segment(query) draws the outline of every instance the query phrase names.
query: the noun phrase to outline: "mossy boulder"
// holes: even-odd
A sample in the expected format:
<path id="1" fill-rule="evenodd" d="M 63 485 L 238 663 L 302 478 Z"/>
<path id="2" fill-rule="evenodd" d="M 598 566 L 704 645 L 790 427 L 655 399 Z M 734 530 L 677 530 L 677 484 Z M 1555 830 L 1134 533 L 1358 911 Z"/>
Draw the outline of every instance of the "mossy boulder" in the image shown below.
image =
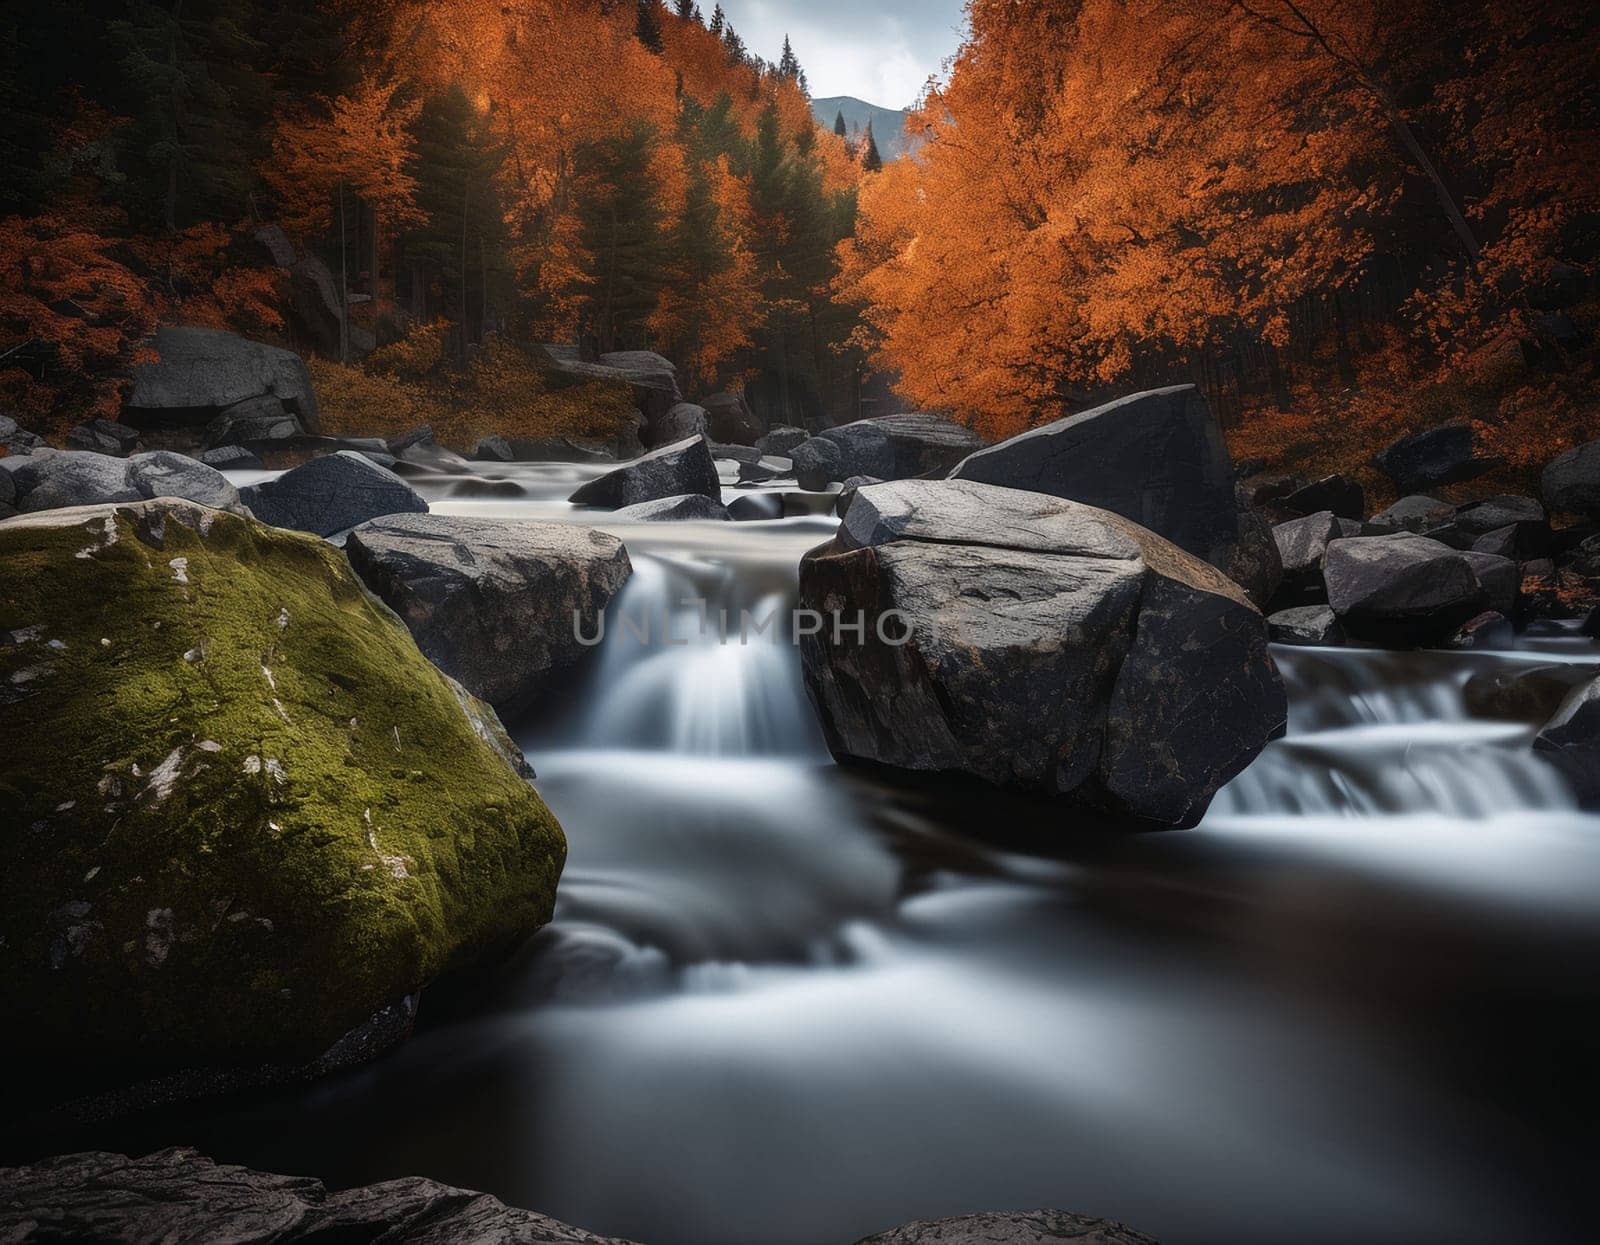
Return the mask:
<path id="1" fill-rule="evenodd" d="M 566 841 L 495 715 L 432 666 L 391 611 L 366 592 L 340 551 L 319 540 L 185 502 L 164 500 L 28 514 L 0 524 L 0 1005 L 7 1046 L 51 1054 L 164 1065 L 309 1059 L 446 970 L 513 947 L 550 917 Z"/>

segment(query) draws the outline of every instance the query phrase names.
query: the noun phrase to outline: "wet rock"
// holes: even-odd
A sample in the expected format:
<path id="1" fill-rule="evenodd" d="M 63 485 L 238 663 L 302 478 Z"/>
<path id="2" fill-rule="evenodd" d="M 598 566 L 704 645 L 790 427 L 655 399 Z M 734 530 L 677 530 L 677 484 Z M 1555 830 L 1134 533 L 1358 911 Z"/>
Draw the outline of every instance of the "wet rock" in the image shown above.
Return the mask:
<path id="1" fill-rule="evenodd" d="M 1218 571 L 1120 516 L 1062 499 L 964 480 L 891 482 L 859 489 L 834 541 L 807 555 L 801 567 L 801 605 L 845 622 L 865 621 L 864 637 L 828 624 L 801 642 L 806 681 L 834 756 L 924 774 L 958 774 L 1038 794 L 1067 796 L 1138 824 L 1193 825 L 1219 786 L 1242 769 L 1285 724 L 1285 693 L 1267 650 L 1266 624 L 1238 586 Z"/>
<path id="2" fill-rule="evenodd" d="M 1600 808 L 1600 677 L 1573 688 L 1533 741 L 1535 753 L 1555 766 L 1569 782 L 1583 807 L 1591 809 Z"/>
<path id="3" fill-rule="evenodd" d="M 516 461 L 516 454 L 510 442 L 502 436 L 494 435 L 479 439 L 472 454 L 473 460 L 480 461 L 508 463 Z"/>
<path id="4" fill-rule="evenodd" d="M 284 410 L 295 415 L 306 432 L 319 432 L 315 395 L 305 363 L 294 353 L 218 330 L 183 327 L 159 328 L 153 341 L 159 360 L 135 368 L 133 389 L 123 419 L 136 426 L 165 425 L 203 426 L 230 407 L 260 397 L 276 398 Z"/>
<path id="5" fill-rule="evenodd" d="M 1402 490 L 1419 491 L 1441 485 L 1469 480 L 1483 474 L 1499 464 L 1500 460 L 1479 450 L 1471 424 L 1452 423 L 1401 438 L 1377 455 L 1374 464 Z"/>
<path id="6" fill-rule="evenodd" d="M 697 493 L 721 502 L 720 480 L 708 445 L 703 437 L 694 436 L 656 450 L 582 485 L 568 499 L 574 503 L 615 509 L 648 501 Z"/>
<path id="7" fill-rule="evenodd" d="M 1436 643 L 1448 639 L 1460 625 L 1489 606 L 1489 599 L 1468 556 L 1427 538 L 1410 534 L 1348 538 L 1330 541 L 1325 554 L 1324 573 L 1329 603 L 1350 635 L 1382 643 L 1405 645 Z"/>
<path id="8" fill-rule="evenodd" d="M 395 456 L 397 462 L 394 469 L 397 473 L 422 474 L 471 475 L 474 471 L 473 463 L 462 456 L 428 439 L 404 447 Z"/>
<path id="9" fill-rule="evenodd" d="M 577 637 L 595 635 L 597 617 L 632 573 L 622 542 L 610 535 L 573 524 L 491 521 L 430 514 L 389 516 L 365 523 L 351 531 L 344 549 L 361 579 L 402 618 L 426 656 L 475 695 L 504 710 L 524 707 L 538 697 L 556 677 L 594 650 Z"/>
<path id="10" fill-rule="evenodd" d="M 1360 522 L 1367 513 L 1364 489 L 1359 483 L 1339 474 L 1334 474 L 1298 488 L 1281 499 L 1279 507 L 1288 512 L 1303 515 L 1329 511 L 1341 518 Z"/>
<path id="11" fill-rule="evenodd" d="M 1562 662 L 1546 665 L 1497 666 L 1479 670 L 1468 679 L 1463 688 L 1463 698 L 1469 713 L 1478 718 L 1542 724 L 1552 716 L 1575 686 L 1593 679 L 1600 671 L 1595 667 Z"/>
<path id="12" fill-rule="evenodd" d="M 125 457 L 133 453 L 139 443 L 139 430 L 120 423 L 100 418 L 96 418 L 76 426 L 66 434 L 65 441 L 68 448 L 85 451 L 91 451 L 114 456 Z"/>
<path id="13" fill-rule="evenodd" d="M 429 507 L 419 494 L 394 473 L 353 451 L 340 451 L 301 465 L 274 480 L 241 489 L 241 498 L 258 519 L 273 526 L 330 536 L 377 517 L 402 513 L 425 513 Z"/>
<path id="14" fill-rule="evenodd" d="M 780 495 L 772 493 L 761 493 L 741 496 L 734 499 L 727 507 L 730 518 L 737 521 L 764 521 L 785 518 L 783 501 Z"/>
<path id="15" fill-rule="evenodd" d="M 1575 514 L 1600 519 L 1600 440 L 1595 440 L 1562 454 L 1544 469 L 1541 479 L 1541 490 L 1545 503 L 1552 511 Z"/>
<path id="16" fill-rule="evenodd" d="M 790 426 L 780 426 L 772 429 L 756 441 L 756 446 L 763 454 L 788 457 L 795 448 L 810 438 L 810 434 L 804 429 Z"/>
<path id="17" fill-rule="evenodd" d="M 1237 549 L 1242 540 L 1254 541 L 1261 554 L 1267 542 L 1259 525 L 1241 519 L 1229 456 L 1213 414 L 1195 386 L 1183 385 L 1134 395 L 1033 430 L 970 455 L 951 472 L 951 478 L 972 480 L 1071 499 L 1116 513 L 1152 531 L 1223 571 L 1241 562 Z M 1271 597 L 1271 574 L 1248 586 L 1259 603 Z M 1270 562 L 1259 557 L 1243 559 L 1242 564 L 1270 571 Z"/>
<path id="18" fill-rule="evenodd" d="M 1366 526 L 1371 534 L 1388 534 L 1404 531 L 1420 534 L 1448 522 L 1453 516 L 1455 508 L 1450 504 L 1425 495 L 1413 494 L 1402 498 L 1384 510 L 1372 516 Z"/>
<path id="19" fill-rule="evenodd" d="M 39 451 L 10 470 L 15 494 L 15 505 L 20 512 L 34 512 L 108 503 L 141 500 L 141 495 L 132 481 L 127 461 L 93 452 L 73 451 Z"/>
<path id="20" fill-rule="evenodd" d="M 222 411 L 206 425 L 204 439 L 208 447 L 263 445 L 293 441 L 304 437 L 306 433 L 298 416 L 286 409 L 281 400 L 271 395 L 244 400 Z"/>
<path id="21" fill-rule="evenodd" d="M 689 521 L 725 521 L 730 519 L 729 511 L 719 502 L 702 494 L 692 494 L 640 503 L 617 510 L 613 516 L 620 520 L 644 522 Z"/>
<path id="22" fill-rule="evenodd" d="M 129 462 L 131 482 L 142 498 L 153 499 L 167 497 L 186 499 L 216 509 L 236 511 L 242 506 L 239 492 L 218 470 L 188 456 L 167 451 L 155 451 L 135 455 Z"/>
<path id="23" fill-rule="evenodd" d="M 1296 604 L 1314 604 L 1325 601 L 1326 589 L 1323 580 L 1324 560 L 1330 541 L 1357 535 L 1361 524 L 1336 516 L 1331 510 L 1321 512 L 1275 525 L 1271 531 L 1279 554 L 1283 573 L 1282 583 L 1274 599 L 1281 607 Z"/>
<path id="24" fill-rule="evenodd" d="M 626 1245 L 623 1241 L 605 1239 L 532 1212 L 508 1207 L 493 1198 L 413 1176 L 331 1193 L 310 1177 L 282 1176 L 216 1163 L 190 1149 L 166 1149 L 137 1159 L 104 1152 L 78 1153 L 0 1171 L 0 1237 L 8 1241 L 97 1241 L 119 1245 L 163 1241 L 222 1242 L 261 1245 L 341 1241 L 402 1241 L 417 1245 Z"/>
<path id="25" fill-rule="evenodd" d="M 316 1060 L 353 1029 L 416 992 L 448 967 L 510 948 L 548 919 L 565 847 L 558 825 L 524 778 L 525 764 L 489 709 L 431 666 L 398 620 L 366 592 L 340 551 L 319 540 L 176 499 L 19 516 L 0 527 L 0 560 L 40 568 L 0 586 L 0 616 L 36 625 L 36 641 L 0 649 L 0 686 L 31 688 L 0 717 L 0 825 L 37 827 L 31 835 L 0 835 L 0 909 L 6 913 L 0 979 L 6 1049 L 78 1068 L 172 1068 Z M 68 903 L 86 906 L 68 921 L 58 915 Z"/>
<path id="26" fill-rule="evenodd" d="M 801 488 L 817 492 L 825 491 L 830 483 L 844 477 L 843 458 L 838 444 L 833 439 L 811 438 L 792 449 L 790 456 L 796 478 Z"/>
<path id="27" fill-rule="evenodd" d="M 912 1223 L 862 1240 L 856 1245 L 1058 1245 L 1059 1241 L 1078 1245 L 1158 1245 L 1155 1239 L 1117 1222 L 1055 1210 L 974 1214 L 945 1220 Z"/>
<path id="28" fill-rule="evenodd" d="M 204 450 L 196 456 L 197 460 L 220 471 L 233 470 L 260 470 L 263 465 L 258 455 L 249 449 L 238 445 L 231 445 Z"/>
<path id="29" fill-rule="evenodd" d="M 742 395 L 724 392 L 712 395 L 702 400 L 709 436 L 713 441 L 754 447 L 762 433 L 760 423 L 751 412 Z"/>
<path id="30" fill-rule="evenodd" d="M 1483 650 L 1508 649 L 1514 646 L 1516 637 L 1515 628 L 1510 618 L 1498 611 L 1493 610 L 1482 613 L 1469 620 L 1446 642 L 1445 647 L 1458 650 Z"/>
<path id="31" fill-rule="evenodd" d="M 1296 645 L 1313 645 L 1318 646 L 1339 645 L 1344 642 L 1343 630 L 1331 608 L 1326 605 L 1306 605 L 1282 609 L 1270 615 L 1267 620 L 1270 638 L 1273 642 Z"/>

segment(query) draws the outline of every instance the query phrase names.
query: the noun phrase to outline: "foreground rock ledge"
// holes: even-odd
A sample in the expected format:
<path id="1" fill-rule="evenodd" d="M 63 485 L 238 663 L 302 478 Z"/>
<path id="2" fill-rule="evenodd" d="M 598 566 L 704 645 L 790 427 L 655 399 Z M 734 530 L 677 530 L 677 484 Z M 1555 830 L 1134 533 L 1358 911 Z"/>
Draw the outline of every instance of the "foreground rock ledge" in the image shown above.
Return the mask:
<path id="1" fill-rule="evenodd" d="M 104 1061 L 148 1069 L 315 1059 L 342 1037 L 445 971 L 517 944 L 549 918 L 566 847 L 560 826 L 525 778 L 526 767 L 492 711 L 433 667 L 394 615 L 366 592 L 340 551 L 320 540 L 177 500 L 45 512 L 0 522 L 0 891 L 0 1013 L 9 1018 L 0 1047 L 99 1068 Z"/>
<path id="2" fill-rule="evenodd" d="M 860 488 L 833 542 L 807 555 L 800 570 L 800 604 L 828 619 L 866 617 L 865 638 L 827 623 L 802 641 L 804 676 L 835 756 L 915 772 L 958 774 L 1034 794 L 1069 796 L 1139 824 L 1188 827 L 1199 820 L 1219 786 L 1242 770 L 1286 726 L 1286 694 L 1269 653 L 1266 623 L 1238 585 L 1204 562 L 1118 515 L 1063 499 L 968 481 L 899 481 Z M 894 643 L 909 627 L 910 643 Z"/>
<path id="3" fill-rule="evenodd" d="M 269 1174 L 215 1163 L 191 1149 L 167 1149 L 139 1159 L 101 1152 L 71 1154 L 0 1172 L 0 1239 L 14 1243 L 80 1240 L 120 1243 L 163 1241 L 225 1241 L 233 1245 L 285 1245 L 290 1242 L 399 1241 L 423 1245 L 630 1245 L 615 1238 L 604 1238 L 530 1211 L 508 1207 L 494 1197 L 412 1177 L 331 1193 L 316 1179 Z M 1082 1245 L 1157 1245 L 1152 1239 L 1112 1222 L 1052 1210 L 980 1215 L 910 1225 L 863 1241 L 859 1245 L 1039 1245 L 1066 1240 Z"/>

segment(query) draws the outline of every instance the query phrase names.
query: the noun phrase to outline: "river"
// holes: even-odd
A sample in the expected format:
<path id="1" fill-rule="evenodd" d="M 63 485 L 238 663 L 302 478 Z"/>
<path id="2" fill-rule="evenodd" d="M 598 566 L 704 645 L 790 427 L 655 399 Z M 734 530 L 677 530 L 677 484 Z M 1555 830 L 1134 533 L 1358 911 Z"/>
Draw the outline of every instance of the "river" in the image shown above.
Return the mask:
<path id="1" fill-rule="evenodd" d="M 419 481 L 437 512 L 594 522 L 624 537 L 636 566 L 598 651 L 562 701 L 513 726 L 571 843 L 555 922 L 534 940 L 489 998 L 425 1000 L 415 1040 L 375 1065 L 266 1100 L 191 1111 L 135 1129 L 137 1144 L 192 1143 L 216 1157 L 347 1184 L 413 1173 L 482 1190 L 593 1230 L 659 1245 L 839 1245 L 901 1221 L 989 1209 L 1051 1206 L 1121 1219 L 1174 1245 L 1186 1242 L 1588 1240 L 1600 1099 L 1594 1068 L 1600 1041 L 1600 819 L 1578 812 L 1553 774 L 1528 753 L 1530 727 L 1471 718 L 1460 689 L 1472 671 L 1513 662 L 1600 661 L 1600 650 L 1564 638 L 1503 655 L 1275 649 L 1290 691 L 1291 731 L 1224 790 L 1198 829 L 1133 837 L 1080 813 L 987 793 L 901 788 L 832 764 L 805 698 L 796 651 L 780 627 L 742 643 L 699 632 L 694 599 L 759 618 L 792 608 L 799 555 L 830 535 L 831 519 L 612 526 L 561 501 L 594 467 L 485 467 L 525 496 L 469 497 L 447 476 Z"/>

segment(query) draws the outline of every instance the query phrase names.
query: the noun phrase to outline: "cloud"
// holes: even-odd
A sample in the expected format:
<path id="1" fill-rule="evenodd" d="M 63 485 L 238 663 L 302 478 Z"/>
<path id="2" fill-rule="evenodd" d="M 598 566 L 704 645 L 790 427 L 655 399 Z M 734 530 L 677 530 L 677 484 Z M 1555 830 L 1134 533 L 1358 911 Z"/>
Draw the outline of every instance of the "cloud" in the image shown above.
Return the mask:
<path id="1" fill-rule="evenodd" d="M 816 96 L 852 95 L 892 109 L 907 106 L 919 95 L 926 80 L 958 46 L 963 19 L 961 0 L 880 0 L 869 5 L 867 0 L 723 0 L 724 10 L 751 50 L 775 62 L 787 33 Z M 701 0 L 707 15 L 711 8 Z"/>

